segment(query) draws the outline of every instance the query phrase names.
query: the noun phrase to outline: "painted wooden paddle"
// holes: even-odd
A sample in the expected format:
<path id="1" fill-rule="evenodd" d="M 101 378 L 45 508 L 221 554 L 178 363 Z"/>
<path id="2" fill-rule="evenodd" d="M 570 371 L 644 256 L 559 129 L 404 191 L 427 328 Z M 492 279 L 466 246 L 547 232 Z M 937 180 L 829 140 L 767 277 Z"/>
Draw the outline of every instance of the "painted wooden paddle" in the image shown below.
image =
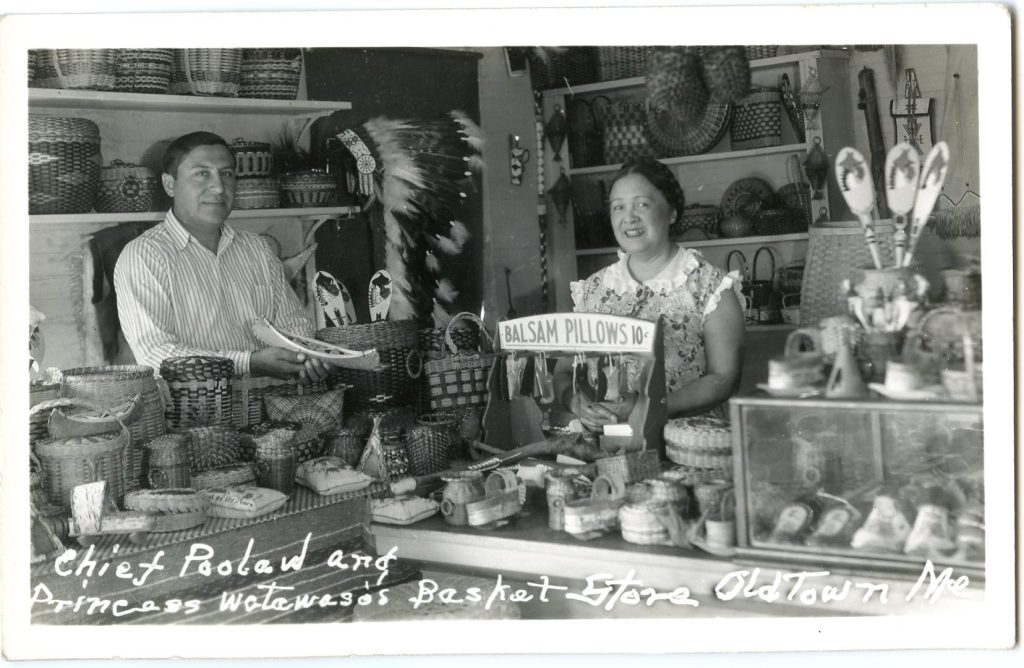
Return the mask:
<path id="1" fill-rule="evenodd" d="M 901 142 L 893 147 L 887 154 L 885 165 L 885 184 L 888 204 L 893 217 L 895 231 L 893 236 L 896 262 L 897 267 L 902 266 L 904 253 L 907 243 L 907 215 L 912 211 L 916 197 L 921 167 L 920 156 L 917 150 L 908 142 Z"/>
<path id="2" fill-rule="evenodd" d="M 948 145 L 944 142 L 939 142 L 932 147 L 925 159 L 914 205 L 911 221 L 907 251 L 903 260 L 903 266 L 911 266 L 915 249 L 929 217 L 940 194 L 948 171 L 950 156 Z"/>
<path id="3" fill-rule="evenodd" d="M 371 322 L 386 320 L 392 297 L 392 278 L 389 272 L 383 270 L 379 270 L 373 274 L 369 286 L 369 294 L 368 298 L 370 317 Z"/>
<path id="4" fill-rule="evenodd" d="M 881 269 L 882 265 L 875 235 L 872 213 L 875 203 L 874 185 L 869 166 L 861 153 L 850 147 L 844 147 L 838 154 L 835 166 L 838 184 L 848 206 L 860 221 L 871 257 L 876 268 Z"/>
<path id="5" fill-rule="evenodd" d="M 321 307 L 321 315 L 325 320 L 324 326 L 333 326 L 337 327 L 356 323 L 356 316 L 353 302 L 349 292 L 342 282 L 338 280 L 328 273 L 323 271 L 318 271 L 315 276 L 315 292 L 317 300 Z"/>

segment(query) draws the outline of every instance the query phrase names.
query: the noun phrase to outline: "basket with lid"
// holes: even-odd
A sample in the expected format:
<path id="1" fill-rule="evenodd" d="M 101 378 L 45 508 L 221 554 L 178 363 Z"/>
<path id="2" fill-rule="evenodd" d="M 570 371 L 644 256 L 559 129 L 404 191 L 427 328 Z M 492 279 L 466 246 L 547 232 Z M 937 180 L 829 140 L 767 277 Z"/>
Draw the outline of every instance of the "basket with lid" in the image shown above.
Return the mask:
<path id="1" fill-rule="evenodd" d="M 151 211 L 159 191 L 159 181 L 153 171 L 146 167 L 114 159 L 110 164 L 101 168 L 98 189 L 95 202 L 95 211 L 103 213 L 139 212 Z"/>
<path id="2" fill-rule="evenodd" d="M 86 213 L 91 211 L 99 180 L 101 159 L 99 126 L 89 119 L 29 114 L 28 130 L 29 214 L 53 214 Z"/>
<path id="3" fill-rule="evenodd" d="M 160 374 L 167 383 L 170 393 L 170 400 L 166 411 L 167 427 L 172 430 L 195 426 L 232 426 L 232 404 L 231 379 L 234 374 L 234 363 L 226 358 L 200 355 L 168 358 L 161 362 Z"/>

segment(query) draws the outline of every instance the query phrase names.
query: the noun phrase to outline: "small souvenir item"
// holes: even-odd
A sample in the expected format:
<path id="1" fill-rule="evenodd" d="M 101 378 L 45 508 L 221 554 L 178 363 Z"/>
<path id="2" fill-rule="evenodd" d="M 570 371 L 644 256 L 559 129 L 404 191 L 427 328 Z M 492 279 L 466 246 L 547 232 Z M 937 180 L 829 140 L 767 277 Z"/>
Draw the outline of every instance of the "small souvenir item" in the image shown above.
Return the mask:
<path id="1" fill-rule="evenodd" d="M 318 271 L 314 278 L 316 296 L 321 308 L 321 314 L 324 319 L 324 327 L 337 327 L 356 323 L 356 316 L 353 301 L 347 288 L 330 274 L 323 271 Z"/>
<path id="2" fill-rule="evenodd" d="M 875 268 L 882 269 L 882 263 L 876 239 L 872 212 L 875 207 L 875 189 L 869 165 L 862 154 L 852 147 L 844 147 L 839 153 L 836 160 L 837 181 L 844 198 L 851 211 L 857 216 L 861 224 L 866 242 Z"/>
<path id="3" fill-rule="evenodd" d="M 506 358 L 506 364 L 508 391 L 510 399 L 520 394 L 523 380 L 523 374 L 528 360 L 524 357 L 518 357 L 514 354 Z"/>
<path id="4" fill-rule="evenodd" d="M 378 415 L 373 418 L 373 427 L 369 438 L 361 456 L 357 470 L 375 479 L 382 479 L 386 477 L 386 471 L 382 449 L 381 422 L 383 415 Z"/>
<path id="5" fill-rule="evenodd" d="M 901 142 L 893 147 L 887 155 L 885 166 L 886 193 L 889 206 L 892 214 L 895 231 L 893 236 L 895 251 L 896 266 L 902 266 L 904 252 L 907 242 L 907 216 L 912 210 L 916 194 L 921 165 L 919 152 L 909 142 Z"/>
<path id="6" fill-rule="evenodd" d="M 548 368 L 547 357 L 545 353 L 539 353 L 534 359 L 535 383 L 535 393 L 540 399 L 541 403 L 552 403 L 555 399 L 554 383 L 553 378 Z"/>
<path id="7" fill-rule="evenodd" d="M 368 475 L 354 470 L 345 464 L 341 458 L 333 456 L 325 456 L 305 461 L 299 465 L 295 474 L 295 480 L 304 486 L 321 495 L 331 495 L 361 490 L 373 481 Z"/>
<path id="8" fill-rule="evenodd" d="M 437 502 L 414 495 L 409 494 L 387 499 L 372 499 L 371 504 L 371 513 L 373 522 L 400 525 L 409 525 L 420 521 L 435 514 L 439 506 Z"/>
<path id="9" fill-rule="evenodd" d="M 275 511 L 285 504 L 288 499 L 287 495 L 275 490 L 248 485 L 240 485 L 208 489 L 201 491 L 207 498 L 210 504 L 206 511 L 208 516 L 233 519 L 249 519 L 266 515 Z"/>
<path id="10" fill-rule="evenodd" d="M 907 251 L 904 255 L 902 267 L 911 267 L 916 247 L 943 187 L 947 174 L 950 162 L 950 152 L 946 142 L 938 142 L 931 149 L 925 159 L 913 209 L 910 227 Z"/>
<path id="11" fill-rule="evenodd" d="M 941 557 L 954 551 L 955 546 L 950 525 L 948 509 L 936 504 L 925 504 L 918 507 L 917 514 L 913 528 L 906 542 L 904 552 L 909 555 L 931 558 Z"/>
<path id="12" fill-rule="evenodd" d="M 862 515 L 852 505 L 833 505 L 823 513 L 813 532 L 806 540 L 807 546 L 843 547 L 848 546 L 853 535 L 860 522 Z"/>
<path id="13" fill-rule="evenodd" d="M 605 400 L 612 402 L 620 401 L 622 398 L 620 391 L 620 367 L 614 364 L 612 358 L 609 358 L 609 364 L 602 370 L 607 380 L 607 391 L 605 395 Z"/>
<path id="14" fill-rule="evenodd" d="M 369 309 L 371 322 L 386 320 L 391 301 L 392 293 L 392 278 L 389 272 L 383 270 L 379 270 L 373 274 L 369 286 Z"/>
<path id="15" fill-rule="evenodd" d="M 911 531 L 911 527 L 898 502 L 892 496 L 880 495 L 874 499 L 872 510 L 863 526 L 854 533 L 851 546 L 856 549 L 862 549 L 892 552 L 901 552 Z"/>
<path id="16" fill-rule="evenodd" d="M 769 541 L 776 543 L 801 543 L 803 538 L 813 521 L 813 511 L 810 506 L 799 502 L 790 504 L 783 509 L 770 536 Z"/>

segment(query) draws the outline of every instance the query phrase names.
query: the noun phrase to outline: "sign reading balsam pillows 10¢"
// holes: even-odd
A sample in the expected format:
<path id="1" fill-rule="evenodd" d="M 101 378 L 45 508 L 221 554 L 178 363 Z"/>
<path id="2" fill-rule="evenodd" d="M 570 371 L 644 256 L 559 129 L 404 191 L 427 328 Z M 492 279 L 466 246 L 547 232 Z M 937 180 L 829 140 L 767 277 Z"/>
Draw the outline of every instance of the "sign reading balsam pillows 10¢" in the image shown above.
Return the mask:
<path id="1" fill-rule="evenodd" d="M 502 350 L 554 351 L 578 352 L 619 352 L 631 354 L 652 355 L 656 323 L 634 318 L 605 314 L 583 313 L 556 313 L 526 317 L 504 321 L 498 324 L 499 344 Z"/>

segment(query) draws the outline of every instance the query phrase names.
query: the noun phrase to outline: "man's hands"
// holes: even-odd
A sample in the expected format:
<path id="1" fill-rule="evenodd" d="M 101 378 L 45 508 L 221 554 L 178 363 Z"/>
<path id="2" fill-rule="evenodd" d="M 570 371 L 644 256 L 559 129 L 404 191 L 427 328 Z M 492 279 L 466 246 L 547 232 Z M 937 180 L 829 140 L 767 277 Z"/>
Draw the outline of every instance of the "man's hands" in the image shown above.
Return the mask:
<path id="1" fill-rule="evenodd" d="M 266 375 L 283 379 L 291 379 L 297 376 L 304 384 L 323 380 L 333 373 L 336 367 L 329 363 L 297 353 L 274 347 L 270 347 L 253 352 L 250 358 L 250 372 L 254 375 Z"/>

